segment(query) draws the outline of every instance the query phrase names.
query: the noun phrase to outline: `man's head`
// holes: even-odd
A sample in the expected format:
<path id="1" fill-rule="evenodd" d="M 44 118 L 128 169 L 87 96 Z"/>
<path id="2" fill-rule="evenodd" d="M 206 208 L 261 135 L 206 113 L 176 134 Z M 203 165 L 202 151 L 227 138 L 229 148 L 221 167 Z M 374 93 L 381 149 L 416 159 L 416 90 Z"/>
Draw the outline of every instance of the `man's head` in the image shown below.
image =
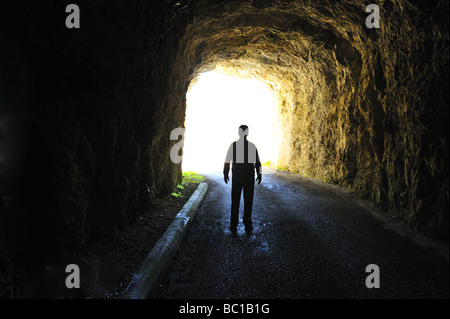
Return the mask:
<path id="1" fill-rule="evenodd" d="M 248 136 L 249 132 L 248 126 L 246 125 L 241 125 L 239 128 L 238 132 L 240 137 L 243 137 Z"/>

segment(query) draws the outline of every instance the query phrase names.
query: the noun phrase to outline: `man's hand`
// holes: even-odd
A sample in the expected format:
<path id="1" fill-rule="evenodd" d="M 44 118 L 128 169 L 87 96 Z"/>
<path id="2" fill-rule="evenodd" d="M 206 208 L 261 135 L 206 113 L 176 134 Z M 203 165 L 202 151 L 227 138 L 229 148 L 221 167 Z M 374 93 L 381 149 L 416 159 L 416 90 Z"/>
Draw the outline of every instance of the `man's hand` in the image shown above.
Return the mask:
<path id="1" fill-rule="evenodd" d="M 230 179 L 229 178 L 228 174 L 224 174 L 224 180 L 226 184 L 227 184 Z"/>
<path id="2" fill-rule="evenodd" d="M 260 184 L 262 179 L 262 174 L 258 174 L 257 179 L 256 177 L 256 182 L 257 180 L 259 185 Z"/>

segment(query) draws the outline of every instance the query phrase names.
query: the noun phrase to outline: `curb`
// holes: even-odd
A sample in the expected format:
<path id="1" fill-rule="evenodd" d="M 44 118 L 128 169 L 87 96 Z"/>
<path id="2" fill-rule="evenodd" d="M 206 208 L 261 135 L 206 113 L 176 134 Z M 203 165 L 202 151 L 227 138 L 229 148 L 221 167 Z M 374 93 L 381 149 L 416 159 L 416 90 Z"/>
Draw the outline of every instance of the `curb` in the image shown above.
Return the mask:
<path id="1" fill-rule="evenodd" d="M 127 288 L 127 293 L 124 299 L 145 299 L 150 297 L 156 290 L 166 271 L 177 251 L 180 243 L 184 237 L 187 227 L 195 215 L 206 193 L 208 186 L 207 182 L 202 182 L 195 191 L 177 215 L 151 251 L 144 260 L 136 273 L 132 277 L 131 281 Z"/>

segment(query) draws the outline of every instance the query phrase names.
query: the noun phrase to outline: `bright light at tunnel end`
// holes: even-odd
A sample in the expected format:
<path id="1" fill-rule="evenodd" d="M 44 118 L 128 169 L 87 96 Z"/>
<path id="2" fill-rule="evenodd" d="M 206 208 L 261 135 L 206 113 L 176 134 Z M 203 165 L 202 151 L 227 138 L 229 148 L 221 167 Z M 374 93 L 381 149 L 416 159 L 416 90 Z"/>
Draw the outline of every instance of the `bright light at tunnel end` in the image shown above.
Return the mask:
<path id="1" fill-rule="evenodd" d="M 231 76 L 226 74 L 213 71 L 209 71 L 201 74 L 187 93 L 187 102 L 185 124 L 184 147 L 182 161 L 182 171 L 193 171 L 205 173 L 221 173 L 227 150 L 231 143 L 238 139 L 238 127 L 243 124 L 249 127 L 248 140 L 256 145 L 262 163 L 269 162 L 276 165 L 278 160 L 279 144 L 279 131 L 278 106 L 276 93 L 272 90 L 264 82 L 254 79 Z"/>

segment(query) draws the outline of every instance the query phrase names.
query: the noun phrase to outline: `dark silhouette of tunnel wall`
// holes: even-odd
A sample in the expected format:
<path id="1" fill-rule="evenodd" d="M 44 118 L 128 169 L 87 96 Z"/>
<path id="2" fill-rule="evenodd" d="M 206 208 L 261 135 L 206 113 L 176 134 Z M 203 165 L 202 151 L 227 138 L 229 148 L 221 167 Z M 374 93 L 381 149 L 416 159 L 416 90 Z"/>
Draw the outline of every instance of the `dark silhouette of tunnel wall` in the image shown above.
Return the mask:
<path id="1" fill-rule="evenodd" d="M 381 29 L 368 29 L 365 25 L 365 1 L 335 1 L 332 6 L 316 1 L 96 1 L 77 1 L 81 11 L 81 29 L 65 28 L 65 7 L 69 1 L 33 1 L 1 12 L 0 36 L 5 40 L 0 47 L 0 94 L 11 93 L 8 98 L 21 105 L 27 135 L 23 167 L 15 183 L 2 190 L 0 256 L 8 266 L 11 260 L 26 265 L 49 262 L 68 248 L 82 247 L 91 237 L 113 233 L 136 218 L 151 206 L 152 198 L 170 190 L 181 179 L 181 166 L 170 162 L 170 130 L 184 125 L 186 89 L 197 75 L 218 65 L 230 69 L 243 69 L 249 75 L 273 84 L 279 95 L 283 138 L 280 154 L 280 165 L 300 174 L 350 187 L 363 198 L 368 198 L 419 231 L 448 241 L 448 1 L 386 1 L 380 4 Z M 4 283 L 12 270 L 5 265 Z"/>

